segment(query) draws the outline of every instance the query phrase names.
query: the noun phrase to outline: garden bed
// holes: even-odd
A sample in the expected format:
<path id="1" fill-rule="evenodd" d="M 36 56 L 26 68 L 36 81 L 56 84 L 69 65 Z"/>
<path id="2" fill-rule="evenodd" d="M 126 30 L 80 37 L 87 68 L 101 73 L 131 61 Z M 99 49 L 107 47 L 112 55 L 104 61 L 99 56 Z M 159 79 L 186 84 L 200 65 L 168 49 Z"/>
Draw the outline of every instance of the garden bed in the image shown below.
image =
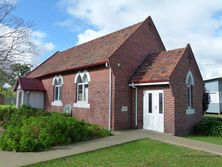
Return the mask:
<path id="1" fill-rule="evenodd" d="M 57 145 L 63 145 L 97 138 L 112 135 L 108 130 L 104 129 L 97 125 L 93 125 L 86 122 L 75 119 L 65 114 L 59 113 L 51 113 L 41 110 L 35 109 L 25 106 L 18 109 L 14 108 L 6 108 L 0 110 L 0 121 L 3 121 L 3 126 L 5 129 L 0 140 L 0 146 L 2 150 L 13 151 L 25 152 L 36 151 L 41 151 Z"/>

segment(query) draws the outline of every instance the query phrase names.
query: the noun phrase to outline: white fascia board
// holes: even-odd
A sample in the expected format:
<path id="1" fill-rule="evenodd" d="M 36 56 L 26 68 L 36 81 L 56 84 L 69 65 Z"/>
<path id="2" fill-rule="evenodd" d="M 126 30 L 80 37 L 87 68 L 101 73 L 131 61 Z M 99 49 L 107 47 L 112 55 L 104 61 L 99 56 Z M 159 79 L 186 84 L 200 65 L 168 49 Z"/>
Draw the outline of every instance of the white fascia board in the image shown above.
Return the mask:
<path id="1" fill-rule="evenodd" d="M 134 83 L 128 85 L 130 86 L 146 86 L 159 85 L 169 85 L 169 82 L 167 81 L 165 82 L 159 82 L 145 83 Z"/>

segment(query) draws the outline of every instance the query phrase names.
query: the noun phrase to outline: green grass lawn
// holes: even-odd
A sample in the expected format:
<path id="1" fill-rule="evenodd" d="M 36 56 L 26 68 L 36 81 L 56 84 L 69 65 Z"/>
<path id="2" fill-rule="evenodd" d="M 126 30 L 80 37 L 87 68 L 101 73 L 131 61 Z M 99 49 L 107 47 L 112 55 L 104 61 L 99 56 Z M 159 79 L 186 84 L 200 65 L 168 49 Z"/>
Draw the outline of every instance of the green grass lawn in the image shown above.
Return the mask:
<path id="1" fill-rule="evenodd" d="M 216 167 L 221 167 L 222 161 L 222 157 L 215 155 L 182 147 L 176 146 L 149 139 L 144 139 L 133 142 L 103 149 L 91 152 L 76 155 L 46 162 L 35 164 L 30 166 L 37 167 L 84 167 L 110 167 L 108 166 L 117 167 L 145 167 L 147 166 L 151 167 L 153 166 L 158 167 L 162 166 L 169 167 L 187 166 L 192 167 L 202 166 L 200 167 L 207 167 L 211 166 Z"/>
<path id="2" fill-rule="evenodd" d="M 6 108 L 11 106 L 9 105 L 0 105 L 0 109 L 2 108 Z M 10 105 L 13 107 L 15 107 L 15 105 Z"/>
<path id="3" fill-rule="evenodd" d="M 222 118 L 222 114 L 211 114 L 205 113 L 204 116 L 209 117 L 218 117 Z"/>
<path id="4" fill-rule="evenodd" d="M 187 138 L 200 141 L 205 142 L 216 144 L 222 145 L 222 137 L 209 136 L 205 136 L 197 135 L 193 134 L 195 135 L 189 135 L 185 137 Z"/>

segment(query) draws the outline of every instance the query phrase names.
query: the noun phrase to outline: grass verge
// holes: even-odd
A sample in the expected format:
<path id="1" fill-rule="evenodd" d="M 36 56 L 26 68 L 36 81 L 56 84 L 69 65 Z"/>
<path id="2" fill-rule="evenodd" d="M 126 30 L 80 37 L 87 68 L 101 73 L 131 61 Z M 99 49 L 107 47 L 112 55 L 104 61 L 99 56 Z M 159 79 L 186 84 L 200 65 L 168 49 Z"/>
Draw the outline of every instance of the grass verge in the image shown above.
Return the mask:
<path id="1" fill-rule="evenodd" d="M 10 107 L 10 106 L 14 108 L 16 106 L 14 105 L 0 105 L 0 109 L 6 108 Z"/>
<path id="2" fill-rule="evenodd" d="M 208 136 L 204 136 L 192 134 L 193 135 L 189 135 L 185 137 L 191 139 L 195 140 L 209 143 L 222 145 L 222 137 Z"/>
<path id="3" fill-rule="evenodd" d="M 182 147 L 177 146 L 160 142 L 155 140 L 147 139 L 143 139 L 137 141 L 107 148 L 91 152 L 76 155 L 64 158 L 53 160 L 47 162 L 39 163 L 30 166 L 35 167 L 57 167 L 76 166 L 81 167 L 85 166 L 90 167 L 98 166 L 103 167 L 115 166 L 120 167 L 133 167 L 156 166 L 160 166 L 181 167 L 185 166 L 194 167 L 198 166 L 207 167 L 212 166 L 217 167 L 221 167 L 222 161 L 222 157 L 215 155 Z"/>

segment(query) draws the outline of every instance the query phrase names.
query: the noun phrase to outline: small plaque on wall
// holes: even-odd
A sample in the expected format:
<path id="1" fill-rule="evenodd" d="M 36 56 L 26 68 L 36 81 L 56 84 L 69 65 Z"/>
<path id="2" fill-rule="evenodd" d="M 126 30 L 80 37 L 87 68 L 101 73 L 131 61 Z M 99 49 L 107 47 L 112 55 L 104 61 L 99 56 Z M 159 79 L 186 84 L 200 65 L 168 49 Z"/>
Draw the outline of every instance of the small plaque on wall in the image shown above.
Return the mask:
<path id="1" fill-rule="evenodd" d="M 128 106 L 122 106 L 121 109 L 122 112 L 127 112 L 128 110 Z"/>

